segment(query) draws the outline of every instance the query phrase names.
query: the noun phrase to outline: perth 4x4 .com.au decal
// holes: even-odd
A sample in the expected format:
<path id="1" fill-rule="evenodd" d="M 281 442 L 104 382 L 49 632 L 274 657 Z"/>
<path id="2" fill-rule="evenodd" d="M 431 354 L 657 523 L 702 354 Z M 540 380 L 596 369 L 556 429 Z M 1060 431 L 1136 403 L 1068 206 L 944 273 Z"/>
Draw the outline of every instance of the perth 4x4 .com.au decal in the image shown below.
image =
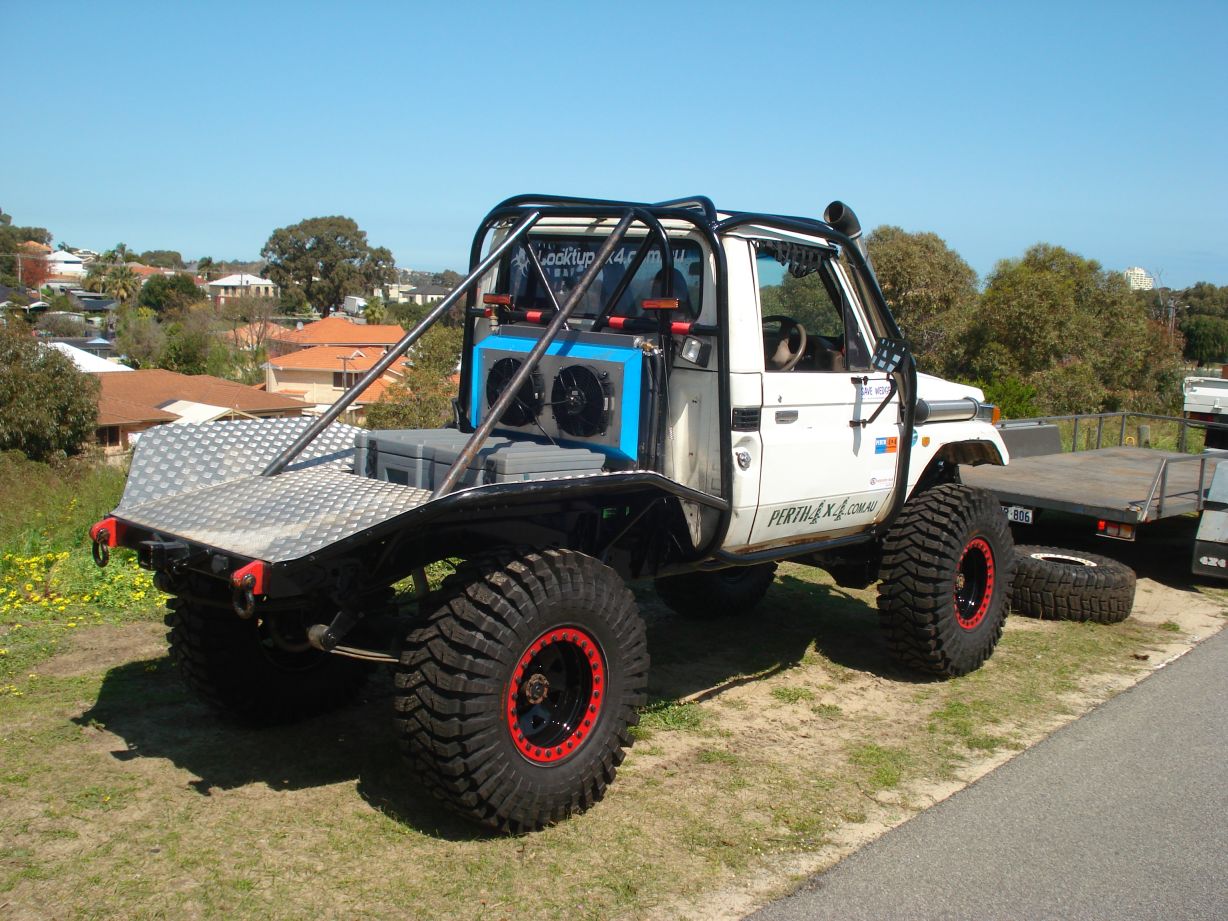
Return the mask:
<path id="1" fill-rule="evenodd" d="M 783 527 L 803 523 L 814 525 L 821 521 L 840 522 L 843 518 L 871 514 L 879 507 L 880 499 L 853 501 L 850 496 L 811 504 L 806 504 L 774 510 L 769 519 L 767 527 Z"/>

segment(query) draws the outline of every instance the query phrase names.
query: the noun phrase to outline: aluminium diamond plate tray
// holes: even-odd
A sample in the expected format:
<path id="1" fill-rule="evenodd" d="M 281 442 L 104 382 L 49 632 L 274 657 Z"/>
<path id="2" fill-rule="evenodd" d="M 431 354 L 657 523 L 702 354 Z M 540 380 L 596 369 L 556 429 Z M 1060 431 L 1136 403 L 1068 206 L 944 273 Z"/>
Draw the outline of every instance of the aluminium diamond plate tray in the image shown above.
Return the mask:
<path id="1" fill-rule="evenodd" d="M 351 472 L 356 427 L 330 425 L 282 475 L 264 478 L 258 474 L 311 423 L 311 419 L 284 419 L 163 426 L 145 433 L 138 444 L 123 497 L 114 515 L 139 526 L 245 557 L 280 562 L 298 559 L 424 504 L 430 496 L 427 491 L 357 476 Z"/>

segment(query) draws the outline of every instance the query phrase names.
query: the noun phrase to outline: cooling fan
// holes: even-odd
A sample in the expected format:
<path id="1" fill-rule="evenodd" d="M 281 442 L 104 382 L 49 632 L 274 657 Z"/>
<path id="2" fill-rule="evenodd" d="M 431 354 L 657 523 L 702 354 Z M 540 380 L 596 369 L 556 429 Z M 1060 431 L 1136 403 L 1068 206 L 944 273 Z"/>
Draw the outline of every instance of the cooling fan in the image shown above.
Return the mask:
<path id="1" fill-rule="evenodd" d="M 555 421 L 560 430 L 574 437 L 587 438 L 604 434 L 609 426 L 613 408 L 613 389 L 607 372 L 596 370 L 586 365 L 573 364 L 562 368 L 554 378 L 551 391 L 551 405 Z"/>
<path id="2" fill-rule="evenodd" d="M 505 425 L 519 427 L 530 425 L 536 422 L 544 403 L 544 381 L 540 372 L 535 369 L 519 390 L 499 421 Z M 494 405 L 503 394 L 522 365 L 522 360 L 506 356 L 494 362 L 487 375 L 485 393 L 488 408 Z"/>

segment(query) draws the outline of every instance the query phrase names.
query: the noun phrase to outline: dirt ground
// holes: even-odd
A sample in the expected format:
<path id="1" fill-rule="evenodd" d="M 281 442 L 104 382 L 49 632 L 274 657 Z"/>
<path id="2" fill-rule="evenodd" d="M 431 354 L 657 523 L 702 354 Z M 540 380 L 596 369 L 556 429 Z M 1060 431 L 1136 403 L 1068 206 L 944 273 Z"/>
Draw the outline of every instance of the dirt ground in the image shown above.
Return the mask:
<path id="1" fill-rule="evenodd" d="M 636 589 L 646 611 L 653 659 L 652 698 L 636 743 L 604 803 L 558 827 L 519 840 L 482 835 L 404 786 L 387 722 L 389 682 L 373 682 L 366 704 L 261 736 L 228 728 L 183 693 L 165 655 L 162 624 L 140 623 L 83 629 L 61 653 L 39 665 L 34 691 L 0 711 L 0 914 L 8 918 L 139 917 L 319 917 L 736 919 L 972 781 L 1223 628 L 1228 605 L 1216 590 L 1198 590 L 1182 575 L 1179 550 L 1126 550 L 1141 573 L 1133 617 L 1115 628 L 1010 618 L 1001 647 L 983 670 L 952 682 L 932 682 L 899 673 L 888 663 L 877 640 L 872 591 L 848 592 L 802 567 L 785 567 L 755 618 L 696 625 L 666 612 L 646 586 Z"/>

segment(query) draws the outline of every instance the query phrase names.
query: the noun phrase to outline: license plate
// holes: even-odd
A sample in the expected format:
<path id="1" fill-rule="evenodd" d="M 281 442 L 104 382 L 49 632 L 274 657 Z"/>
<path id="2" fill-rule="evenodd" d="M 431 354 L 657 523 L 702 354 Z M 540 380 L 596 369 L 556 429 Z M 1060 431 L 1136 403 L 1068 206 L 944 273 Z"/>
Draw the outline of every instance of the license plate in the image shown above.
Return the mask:
<path id="1" fill-rule="evenodd" d="M 1017 506 L 1003 506 L 1004 512 L 1008 521 L 1018 524 L 1025 524 L 1029 525 L 1033 523 L 1033 510 L 1029 508 Z"/>

